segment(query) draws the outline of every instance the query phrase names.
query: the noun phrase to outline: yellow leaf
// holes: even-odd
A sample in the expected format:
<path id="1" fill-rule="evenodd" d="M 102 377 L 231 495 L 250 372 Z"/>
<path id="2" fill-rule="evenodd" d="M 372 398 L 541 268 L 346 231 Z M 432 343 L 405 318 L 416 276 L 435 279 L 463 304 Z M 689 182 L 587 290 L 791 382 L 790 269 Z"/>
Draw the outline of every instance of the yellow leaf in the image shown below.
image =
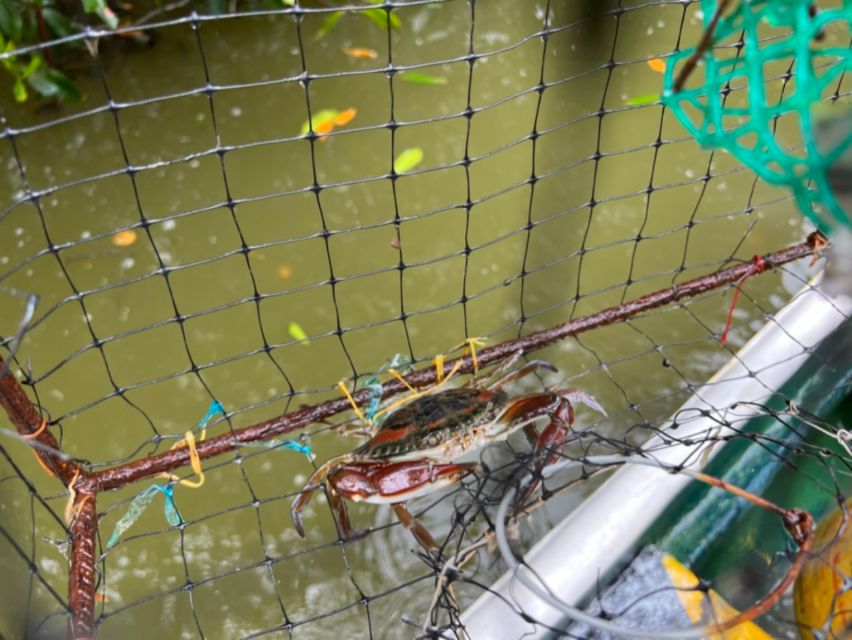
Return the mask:
<path id="1" fill-rule="evenodd" d="M 723 622 L 737 615 L 738 611 L 724 600 L 717 592 L 711 589 L 707 591 L 695 588 L 701 583 L 698 577 L 671 555 L 663 554 L 662 565 L 667 572 L 686 614 L 693 624 L 711 624 Z M 770 636 L 754 623 L 748 620 L 727 631 L 706 636 L 708 640 L 773 640 Z"/>

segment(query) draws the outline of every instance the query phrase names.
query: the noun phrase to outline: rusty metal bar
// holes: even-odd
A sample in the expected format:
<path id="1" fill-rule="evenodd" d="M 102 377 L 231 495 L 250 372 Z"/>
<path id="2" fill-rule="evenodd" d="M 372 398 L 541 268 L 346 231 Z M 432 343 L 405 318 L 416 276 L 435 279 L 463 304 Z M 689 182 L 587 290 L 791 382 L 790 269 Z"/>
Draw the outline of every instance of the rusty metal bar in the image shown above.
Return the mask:
<path id="1" fill-rule="evenodd" d="M 563 324 L 483 349 L 478 355 L 480 366 L 487 366 L 521 351 L 526 353 L 589 330 L 611 324 L 682 299 L 692 297 L 812 254 L 825 244 L 825 238 L 814 233 L 804 242 L 764 256 L 759 260 L 744 263 L 709 274 Z M 305 407 L 272 419 L 206 440 L 197 444 L 197 453 L 201 459 L 206 459 L 234 450 L 244 443 L 272 438 L 323 420 L 351 408 L 347 399 L 340 398 L 316 405 Z M 191 458 L 187 447 L 180 447 L 169 451 L 97 472 L 93 476 L 99 490 L 112 490 L 132 482 L 188 465 Z M 435 383 L 437 379 L 435 368 L 429 367 L 414 372 L 406 376 L 407 383 L 415 387 L 423 387 Z M 473 372 L 473 364 L 470 355 L 445 362 L 444 373 L 448 373 L 457 362 L 461 361 L 460 374 Z M 383 386 L 383 398 L 402 392 L 407 388 L 399 381 L 391 381 Z M 359 405 L 368 399 L 368 391 L 362 390 L 353 395 Z"/>
<path id="2" fill-rule="evenodd" d="M 71 549 L 69 579 L 69 602 L 71 610 L 71 619 L 69 625 L 69 637 L 75 640 L 90 640 L 95 635 L 94 613 L 96 582 L 95 560 L 96 556 L 96 537 L 98 522 L 96 507 L 96 484 L 89 479 L 82 481 L 78 480 L 75 484 L 74 518 L 71 524 Z"/>

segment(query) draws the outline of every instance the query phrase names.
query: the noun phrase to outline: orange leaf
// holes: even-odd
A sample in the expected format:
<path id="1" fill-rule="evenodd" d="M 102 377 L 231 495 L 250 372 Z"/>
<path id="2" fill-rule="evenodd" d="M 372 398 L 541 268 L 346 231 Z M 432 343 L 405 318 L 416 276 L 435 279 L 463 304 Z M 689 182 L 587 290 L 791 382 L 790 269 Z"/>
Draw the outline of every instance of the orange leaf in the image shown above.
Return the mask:
<path id="1" fill-rule="evenodd" d="M 133 230 L 126 230 L 114 234 L 111 239 L 113 245 L 119 247 L 128 247 L 134 244 L 137 240 L 137 232 Z"/>
<path id="2" fill-rule="evenodd" d="M 647 60 L 648 66 L 654 71 L 658 73 L 665 73 L 666 63 L 662 60 L 658 58 Z"/>
<path id="3" fill-rule="evenodd" d="M 343 126 L 349 123 L 356 116 L 357 112 L 355 108 L 351 107 L 341 112 L 334 118 L 333 122 L 335 126 Z"/>

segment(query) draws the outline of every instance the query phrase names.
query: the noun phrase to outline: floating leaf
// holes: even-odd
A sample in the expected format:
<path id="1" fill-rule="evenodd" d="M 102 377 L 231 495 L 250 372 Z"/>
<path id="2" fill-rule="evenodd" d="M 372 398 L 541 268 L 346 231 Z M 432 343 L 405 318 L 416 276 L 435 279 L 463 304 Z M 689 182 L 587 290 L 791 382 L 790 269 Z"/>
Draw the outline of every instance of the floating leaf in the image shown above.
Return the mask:
<path id="1" fill-rule="evenodd" d="M 400 72 L 400 78 L 405 81 L 413 84 L 428 85 L 442 85 L 447 84 L 447 79 L 444 77 L 431 75 L 412 71 Z"/>
<path id="2" fill-rule="evenodd" d="M 344 48 L 344 53 L 348 56 L 357 59 L 367 59 L 374 60 L 378 58 L 378 53 L 375 49 L 360 47 Z"/>
<path id="3" fill-rule="evenodd" d="M 111 238 L 112 244 L 117 247 L 128 247 L 132 245 L 137 241 L 138 235 L 136 231 L 132 230 L 126 230 L 115 233 Z"/>
<path id="4" fill-rule="evenodd" d="M 310 340 L 305 332 L 297 322 L 291 321 L 288 325 L 287 329 L 290 336 L 304 345 L 310 345 Z"/>
<path id="5" fill-rule="evenodd" d="M 372 22 L 382 29 L 387 30 L 389 26 L 391 29 L 398 30 L 401 26 L 401 20 L 397 15 L 384 9 L 376 8 L 362 9 L 362 13 Z"/>
<path id="6" fill-rule="evenodd" d="M 416 147 L 404 150 L 396 159 L 393 166 L 395 173 L 400 174 L 408 172 L 417 166 L 422 160 L 424 155 L 422 149 Z"/>
<path id="7" fill-rule="evenodd" d="M 351 107 L 336 115 L 333 121 L 334 126 L 343 126 L 349 123 L 356 116 L 357 112 L 356 108 Z"/>
<path id="8" fill-rule="evenodd" d="M 659 102 L 660 98 L 659 94 L 648 94 L 646 95 L 637 96 L 627 99 L 624 103 L 631 106 L 637 106 L 651 104 Z"/>
<path id="9" fill-rule="evenodd" d="M 648 66 L 654 71 L 658 73 L 665 73 L 666 65 L 665 61 L 658 58 L 647 60 Z"/>
<path id="10" fill-rule="evenodd" d="M 300 130 L 300 135 L 306 135 L 311 128 L 317 135 L 321 137 L 330 133 L 337 127 L 347 124 L 356 116 L 357 112 L 355 108 L 351 107 L 343 111 L 331 109 L 326 109 L 318 112 L 308 121 L 304 122 Z"/>
<path id="11" fill-rule="evenodd" d="M 315 132 L 319 132 L 319 129 L 330 122 L 333 126 L 334 119 L 341 113 L 335 109 L 325 109 L 317 112 L 308 120 L 305 121 L 300 129 L 300 135 L 306 135 L 312 128 Z"/>
<path id="12" fill-rule="evenodd" d="M 118 520 L 110 537 L 107 543 L 107 550 L 115 545 L 122 534 L 132 526 L 141 516 L 151 503 L 158 492 L 157 485 L 152 485 L 141 492 L 133 499 L 126 513 Z"/>
<path id="13" fill-rule="evenodd" d="M 330 30 L 334 28 L 344 14 L 344 11 L 334 11 L 327 16 L 323 22 L 320 28 L 317 32 L 314 37 L 315 40 L 321 40 Z"/>

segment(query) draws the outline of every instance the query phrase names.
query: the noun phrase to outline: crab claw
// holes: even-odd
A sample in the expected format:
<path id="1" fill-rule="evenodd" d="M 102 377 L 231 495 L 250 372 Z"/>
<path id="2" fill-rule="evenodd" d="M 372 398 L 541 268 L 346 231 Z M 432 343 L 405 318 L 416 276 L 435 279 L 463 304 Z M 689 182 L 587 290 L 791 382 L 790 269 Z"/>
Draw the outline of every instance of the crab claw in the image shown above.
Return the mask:
<path id="1" fill-rule="evenodd" d="M 580 403 L 600 413 L 604 416 L 608 415 L 600 403 L 591 395 L 579 389 L 568 389 L 566 390 L 560 390 L 556 392 L 560 397 L 572 403 Z"/>
<path id="2" fill-rule="evenodd" d="M 290 512 L 295 528 L 301 537 L 304 538 L 305 534 L 301 512 L 304 507 L 310 500 L 313 494 L 322 484 L 310 484 L 301 491 L 299 496 L 292 503 Z"/>

